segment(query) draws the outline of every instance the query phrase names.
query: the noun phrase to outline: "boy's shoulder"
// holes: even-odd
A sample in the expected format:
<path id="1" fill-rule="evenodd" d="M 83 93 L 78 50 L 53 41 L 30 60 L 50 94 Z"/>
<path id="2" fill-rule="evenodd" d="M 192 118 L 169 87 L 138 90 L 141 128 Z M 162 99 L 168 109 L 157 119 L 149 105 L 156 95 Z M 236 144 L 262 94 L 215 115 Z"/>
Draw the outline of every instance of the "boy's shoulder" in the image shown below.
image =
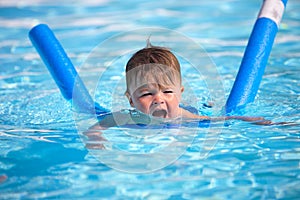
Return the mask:
<path id="1" fill-rule="evenodd" d="M 99 117 L 98 120 L 98 125 L 102 127 L 112 127 L 128 123 L 130 118 L 130 114 L 129 113 L 124 111 L 125 110 L 120 110 L 122 111 L 112 112 L 108 113 L 103 116 Z"/>
<path id="2" fill-rule="evenodd" d="M 122 109 L 122 110 L 114 112 L 109 113 L 99 119 L 99 123 L 98 121 L 99 126 L 104 127 L 111 127 L 120 126 L 128 124 L 147 124 L 151 123 L 152 120 L 150 116 L 143 113 L 135 109 Z"/>

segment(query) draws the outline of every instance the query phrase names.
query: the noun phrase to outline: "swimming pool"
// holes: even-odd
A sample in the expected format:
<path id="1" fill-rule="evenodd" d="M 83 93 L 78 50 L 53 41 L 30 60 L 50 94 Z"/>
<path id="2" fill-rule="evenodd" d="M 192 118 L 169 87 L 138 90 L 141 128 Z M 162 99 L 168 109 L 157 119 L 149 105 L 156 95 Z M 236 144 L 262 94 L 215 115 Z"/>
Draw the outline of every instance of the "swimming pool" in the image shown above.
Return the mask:
<path id="1" fill-rule="evenodd" d="M 181 2 L 167 1 L 158 2 L 136 1 L 88 1 L 84 3 L 73 1 L 72 5 L 63 2 L 59 5 L 46 1 L 17 1 L 1 2 L 0 83 L 0 122 L 1 153 L 0 168 L 0 199 L 60 198 L 64 199 L 89 198 L 120 199 L 297 199 L 300 194 L 300 153 L 299 126 L 260 126 L 240 121 L 229 121 L 225 126 L 217 124 L 209 129 L 213 133 L 221 128 L 221 134 L 203 135 L 207 129 L 199 129 L 192 142 L 177 160 L 160 169 L 145 173 L 127 173 L 108 167 L 90 154 L 78 134 L 78 128 L 69 103 L 64 100 L 52 79 L 28 39 L 28 32 L 32 26 L 38 23 L 46 23 L 51 26 L 67 51 L 75 66 L 82 66 L 91 51 L 95 46 L 113 36 L 132 29 L 151 27 L 160 27 L 176 31 L 192 39 L 204 47 L 217 67 L 223 80 L 225 95 L 229 93 L 242 57 L 247 41 L 262 1 L 216 1 L 204 2 L 185 1 Z M 275 122 L 287 121 L 298 123 L 300 119 L 299 54 L 300 45 L 299 34 L 300 3 L 295 0 L 289 0 L 256 101 L 246 107 L 247 115 L 262 116 Z M 209 102 L 208 94 L 205 90 L 205 85 L 190 80 L 189 84 L 194 87 L 201 112 L 210 113 L 210 108 L 201 105 Z M 103 84 L 107 89 L 96 95 L 107 98 L 100 103 L 110 105 L 110 85 L 120 79 L 119 71 L 112 70 Z M 79 69 L 82 77 L 95 82 L 99 79 L 93 75 L 101 70 L 99 66 L 85 65 Z M 213 147 L 204 158 L 203 142 L 211 143 Z M 195 75 L 186 71 L 185 78 L 196 79 Z"/>

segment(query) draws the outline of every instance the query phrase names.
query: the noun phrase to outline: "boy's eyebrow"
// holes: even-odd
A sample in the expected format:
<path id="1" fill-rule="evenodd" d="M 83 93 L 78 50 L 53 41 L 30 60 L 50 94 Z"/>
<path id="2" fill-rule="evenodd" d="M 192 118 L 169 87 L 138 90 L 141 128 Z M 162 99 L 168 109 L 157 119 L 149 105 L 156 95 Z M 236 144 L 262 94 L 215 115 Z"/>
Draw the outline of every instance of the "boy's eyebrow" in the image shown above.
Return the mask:
<path id="1" fill-rule="evenodd" d="M 152 87 L 148 85 L 154 85 L 152 84 L 146 84 L 141 86 L 136 90 L 143 91 L 147 90 L 151 88 Z"/>
<path id="2" fill-rule="evenodd" d="M 148 90 L 152 88 L 161 87 L 157 85 L 159 84 L 154 84 L 156 83 L 152 84 L 145 84 L 137 88 L 137 90 L 141 92 L 144 91 Z"/>
<path id="3" fill-rule="evenodd" d="M 139 93 L 140 92 L 144 92 L 149 90 L 149 88 L 145 87 L 141 88 L 138 88 Z"/>

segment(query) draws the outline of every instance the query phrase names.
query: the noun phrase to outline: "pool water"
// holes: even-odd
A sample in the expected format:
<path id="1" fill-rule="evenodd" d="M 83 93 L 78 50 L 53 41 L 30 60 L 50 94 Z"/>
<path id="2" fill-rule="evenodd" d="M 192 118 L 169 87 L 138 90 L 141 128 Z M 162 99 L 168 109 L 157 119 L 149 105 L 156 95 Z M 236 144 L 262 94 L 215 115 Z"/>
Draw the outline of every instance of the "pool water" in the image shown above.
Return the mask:
<path id="1" fill-rule="evenodd" d="M 178 32 L 203 47 L 215 65 L 222 80 L 225 100 L 229 93 L 235 78 L 246 44 L 262 2 L 258 0 L 244 1 L 233 0 L 191 1 L 123 1 L 63 1 L 59 4 L 46 0 L 32 1 L 4 1 L 0 2 L 0 143 L 0 199 L 157 199 L 299 199 L 300 193 L 300 85 L 299 77 L 300 49 L 300 2 L 296 0 L 289 1 L 280 26 L 256 100 L 245 108 L 242 113 L 251 116 L 262 116 L 275 122 L 292 122 L 293 125 L 262 126 L 242 121 L 234 120 L 212 124 L 209 128 L 184 127 L 174 131 L 163 130 L 146 132 L 134 130 L 114 128 L 105 133 L 112 143 L 107 146 L 108 150 L 88 150 L 81 134 L 86 125 L 72 111 L 70 103 L 64 100 L 46 68 L 28 39 L 28 31 L 37 23 L 46 23 L 52 28 L 88 86 L 92 87 L 99 79 L 98 74 L 105 70 L 97 57 L 91 56 L 90 52 L 99 44 L 118 34 L 137 29 L 152 27 L 157 27 Z M 120 67 L 107 71 L 95 94 L 98 102 L 110 109 L 120 108 L 127 105 L 118 81 L 122 80 L 124 67 L 121 63 L 127 59 L 126 55 L 113 63 Z M 212 115 L 214 110 L 208 106 L 213 100 L 200 75 L 184 69 L 182 74 L 186 80 L 188 90 L 184 93 L 186 100 L 198 108 L 201 113 Z M 133 154 L 137 152 L 148 154 L 163 151 L 163 157 L 148 157 L 129 160 L 126 153 Z M 115 94 L 121 100 L 112 104 L 111 91 L 119 91 Z M 181 149 L 165 148 L 166 144 L 179 145 Z M 119 148 L 118 153 L 107 151 L 113 148 Z M 149 135 L 145 138 L 138 135 L 142 132 Z M 111 52 L 112 58 L 120 52 Z M 123 160 L 117 160 L 120 152 Z M 155 35 L 151 41 L 155 43 Z M 116 88 L 110 88 L 115 84 Z M 122 166 L 126 165 L 126 171 Z"/>

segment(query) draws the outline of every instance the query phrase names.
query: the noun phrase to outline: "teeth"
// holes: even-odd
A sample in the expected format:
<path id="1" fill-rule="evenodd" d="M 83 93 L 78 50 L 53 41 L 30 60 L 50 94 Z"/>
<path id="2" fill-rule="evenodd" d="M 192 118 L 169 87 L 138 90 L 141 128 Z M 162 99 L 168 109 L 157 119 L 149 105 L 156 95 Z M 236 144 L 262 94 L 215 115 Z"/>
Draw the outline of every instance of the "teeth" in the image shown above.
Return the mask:
<path id="1" fill-rule="evenodd" d="M 155 110 L 152 114 L 152 116 L 165 118 L 167 114 L 168 113 L 164 110 Z"/>

